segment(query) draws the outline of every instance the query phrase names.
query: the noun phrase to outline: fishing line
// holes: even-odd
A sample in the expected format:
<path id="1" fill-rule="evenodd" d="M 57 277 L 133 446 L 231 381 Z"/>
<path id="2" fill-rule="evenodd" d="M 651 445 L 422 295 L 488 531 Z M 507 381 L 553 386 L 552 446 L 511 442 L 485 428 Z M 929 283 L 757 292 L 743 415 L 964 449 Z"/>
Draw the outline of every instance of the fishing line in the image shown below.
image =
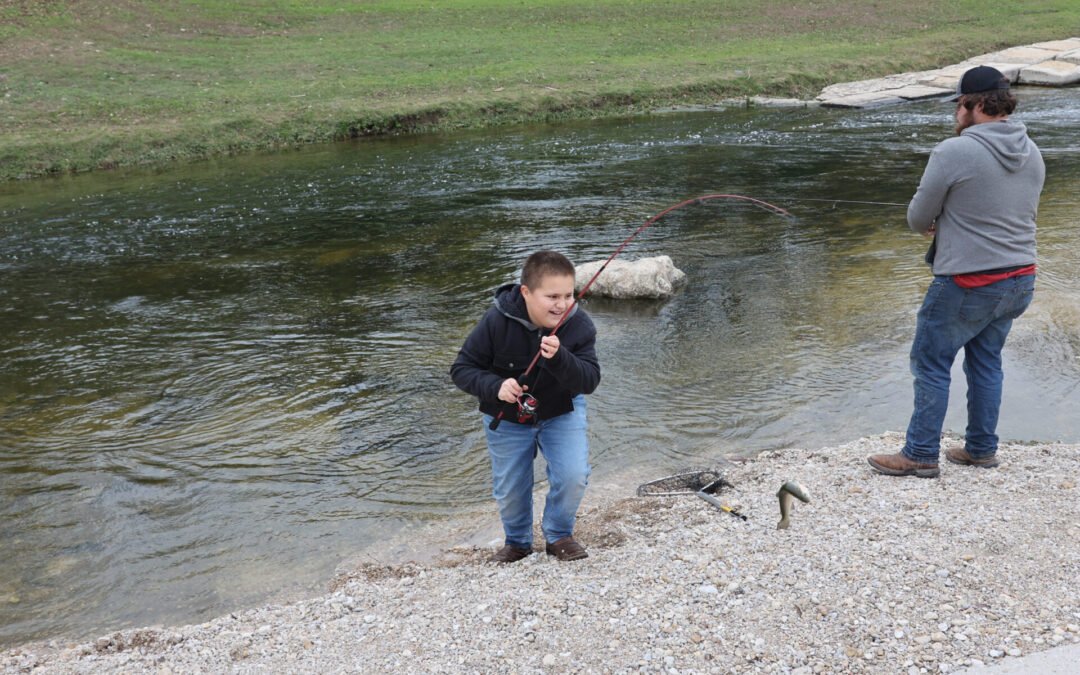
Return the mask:
<path id="1" fill-rule="evenodd" d="M 686 200 L 664 210 L 655 215 L 634 231 L 601 266 L 580 292 L 571 305 L 552 329 L 548 335 L 554 335 L 565 319 L 570 316 L 572 310 L 611 261 L 641 232 L 664 216 L 671 212 L 688 205 L 718 199 L 742 200 L 763 209 L 788 217 L 794 217 L 790 212 L 765 201 L 742 195 L 726 194 L 710 194 Z M 541 349 L 538 350 L 522 375 L 517 378 L 519 382 L 529 375 L 541 355 Z M 490 430 L 494 430 L 498 427 L 505 412 L 506 406 L 489 425 Z"/>

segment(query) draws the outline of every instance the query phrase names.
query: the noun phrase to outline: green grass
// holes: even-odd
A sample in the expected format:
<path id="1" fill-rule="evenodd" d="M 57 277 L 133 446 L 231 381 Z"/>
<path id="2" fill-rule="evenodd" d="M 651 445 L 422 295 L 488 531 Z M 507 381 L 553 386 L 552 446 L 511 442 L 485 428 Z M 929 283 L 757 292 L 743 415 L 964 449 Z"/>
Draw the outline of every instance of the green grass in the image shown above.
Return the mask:
<path id="1" fill-rule="evenodd" d="M 0 0 L 0 180 L 107 167 L 150 164 L 359 136 L 622 114 L 661 105 L 714 103 L 718 98 L 766 95 L 811 97 L 829 83 L 943 65 L 996 48 L 1069 36 L 1065 27 L 1080 26 L 1080 4 L 1073 0 L 1008 1 L 990 5 L 972 0 L 805 0 L 799 3 L 760 0 L 325 0 L 317 3 L 283 0 Z"/>

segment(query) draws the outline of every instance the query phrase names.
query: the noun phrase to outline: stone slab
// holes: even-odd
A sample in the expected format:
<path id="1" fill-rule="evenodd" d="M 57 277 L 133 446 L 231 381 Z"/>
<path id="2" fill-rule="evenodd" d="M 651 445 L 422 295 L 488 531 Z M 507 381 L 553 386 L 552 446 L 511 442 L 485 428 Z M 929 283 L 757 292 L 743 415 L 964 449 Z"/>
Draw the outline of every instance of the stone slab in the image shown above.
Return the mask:
<path id="1" fill-rule="evenodd" d="M 1068 39 L 1042 42 L 1031 44 L 1030 47 L 1060 51 L 1067 51 L 1080 48 L 1080 38 L 1070 38 Z"/>
<path id="2" fill-rule="evenodd" d="M 817 98 L 823 100 L 841 98 L 879 92 L 885 92 L 917 83 L 917 77 L 923 73 L 905 73 L 890 75 L 885 77 L 830 85 L 824 88 Z"/>
<path id="3" fill-rule="evenodd" d="M 1058 60 L 1049 60 L 1041 63 L 1023 68 L 1020 74 L 1020 82 L 1024 84 L 1062 86 L 1080 82 L 1080 65 Z"/>
<path id="4" fill-rule="evenodd" d="M 948 89 L 955 91 L 961 77 L 968 68 L 965 66 L 952 66 L 948 67 L 924 72 L 917 79 L 917 84 L 928 86 Z"/>
<path id="5" fill-rule="evenodd" d="M 968 59 L 964 62 L 976 65 L 991 63 L 1015 63 L 1031 65 L 1052 59 L 1062 50 L 1041 49 L 1027 46 L 1021 46 Z"/>
<path id="6" fill-rule="evenodd" d="M 747 101 L 748 105 L 753 105 L 765 107 L 807 107 L 809 102 L 795 98 L 750 97 Z"/>
<path id="7" fill-rule="evenodd" d="M 956 90 L 960 77 L 958 76 L 939 76 L 919 82 L 920 85 L 936 88 L 946 89 L 954 93 Z"/>
<path id="8" fill-rule="evenodd" d="M 970 68 L 966 66 L 961 68 L 942 69 L 937 76 L 920 79 L 919 84 L 932 87 L 946 88 L 955 91 L 962 75 Z M 1020 72 L 1024 66 L 1020 64 L 998 63 L 980 63 L 979 65 L 987 65 L 998 69 L 1012 83 L 1017 84 Z"/>
<path id="9" fill-rule="evenodd" d="M 958 78 L 972 66 L 958 64 L 928 71 L 924 71 L 927 76 L 953 76 Z"/>
<path id="10" fill-rule="evenodd" d="M 1018 83 L 1020 73 L 1023 66 L 1019 64 L 1011 63 L 989 63 L 986 64 L 999 70 L 1005 77 L 1009 79 L 1011 83 Z"/>
<path id="11" fill-rule="evenodd" d="M 984 65 L 996 68 L 1012 83 L 1017 83 L 1018 81 L 1021 69 L 1025 67 L 1025 64 L 1004 62 L 995 62 L 990 61 L 978 63 L 974 65 Z"/>
<path id="12" fill-rule="evenodd" d="M 897 96 L 891 95 L 891 92 L 871 92 L 862 94 L 854 94 L 846 96 L 826 99 L 822 100 L 821 105 L 825 107 L 856 108 L 863 108 L 878 107 L 898 104 L 904 102 L 904 99 Z"/>
<path id="13" fill-rule="evenodd" d="M 916 84 L 889 91 L 888 93 L 906 100 L 916 100 L 946 96 L 951 95 L 955 92 L 955 87 L 951 88 L 936 87 Z"/>
<path id="14" fill-rule="evenodd" d="M 1054 59 L 1076 64 L 1080 64 L 1080 48 L 1069 51 L 1060 53 Z"/>

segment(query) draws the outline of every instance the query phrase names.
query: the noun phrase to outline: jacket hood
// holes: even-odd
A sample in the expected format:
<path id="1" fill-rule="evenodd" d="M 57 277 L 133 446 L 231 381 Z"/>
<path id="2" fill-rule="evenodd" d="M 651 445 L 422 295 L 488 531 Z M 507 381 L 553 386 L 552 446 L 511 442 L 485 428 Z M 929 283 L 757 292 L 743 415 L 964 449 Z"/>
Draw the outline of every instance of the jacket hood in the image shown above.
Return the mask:
<path id="1" fill-rule="evenodd" d="M 1026 125 L 1017 121 L 1006 120 L 997 122 L 988 122 L 974 125 L 962 131 L 961 136 L 973 139 L 988 149 L 995 158 L 1010 172 L 1015 172 L 1024 167 L 1032 155 L 1033 145 L 1027 135 Z"/>
<path id="2" fill-rule="evenodd" d="M 528 313 L 524 298 L 520 290 L 521 284 L 511 282 L 500 286 L 495 290 L 494 306 L 505 316 L 520 323 L 531 331 L 541 329 L 529 320 Z M 564 323 L 569 320 L 577 313 L 578 305 L 575 303 Z"/>

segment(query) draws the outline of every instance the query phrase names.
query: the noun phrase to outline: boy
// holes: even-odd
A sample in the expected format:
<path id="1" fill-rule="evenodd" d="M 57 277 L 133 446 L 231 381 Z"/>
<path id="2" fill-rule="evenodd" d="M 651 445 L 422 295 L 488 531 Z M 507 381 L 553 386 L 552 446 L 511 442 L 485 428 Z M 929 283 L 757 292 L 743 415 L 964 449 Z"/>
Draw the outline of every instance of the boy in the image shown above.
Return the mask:
<path id="1" fill-rule="evenodd" d="M 544 249 L 531 255 L 525 263 L 520 284 L 508 283 L 496 289 L 494 304 L 468 336 L 451 368 L 451 378 L 460 389 L 478 397 L 492 466 L 494 491 L 505 533 L 505 544 L 490 560 L 497 563 L 513 563 L 531 554 L 533 534 L 532 492 L 534 483 L 533 463 L 537 450 L 545 456 L 549 486 L 542 521 L 547 553 L 565 561 L 588 557 L 586 551 L 572 536 L 576 515 L 589 475 L 585 394 L 591 394 L 599 384 L 600 370 L 595 350 L 595 327 L 588 315 L 574 303 L 575 267 L 564 255 Z M 539 349 L 540 357 L 526 379 L 518 380 Z M 490 424 L 501 411 L 504 415 L 495 430 Z M 562 320 L 555 336 L 550 331 Z"/>

